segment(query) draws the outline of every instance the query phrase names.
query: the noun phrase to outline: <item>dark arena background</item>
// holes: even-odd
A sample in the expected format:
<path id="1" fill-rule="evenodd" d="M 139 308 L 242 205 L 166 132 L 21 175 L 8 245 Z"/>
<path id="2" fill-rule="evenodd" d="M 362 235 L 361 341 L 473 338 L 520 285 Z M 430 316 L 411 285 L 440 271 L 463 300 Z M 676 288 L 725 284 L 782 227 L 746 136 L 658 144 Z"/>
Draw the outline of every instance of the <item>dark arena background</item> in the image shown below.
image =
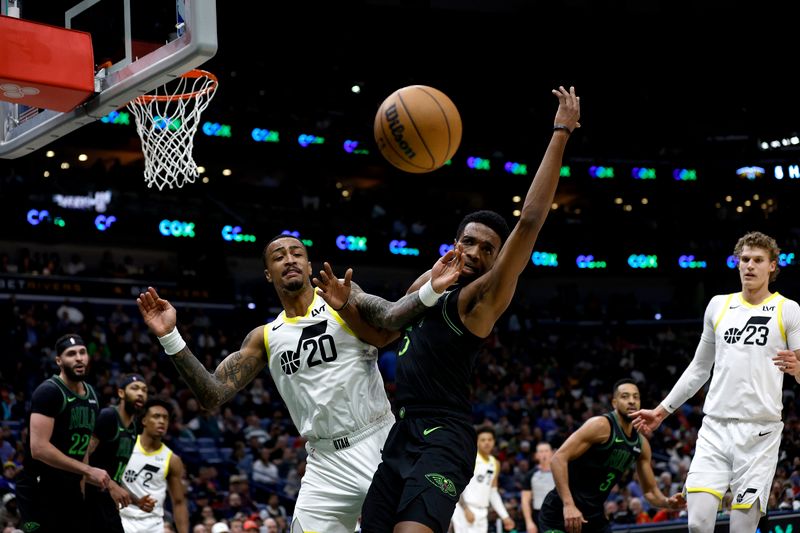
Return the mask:
<path id="1" fill-rule="evenodd" d="M 478 209 L 495 209 L 512 225 L 549 140 L 557 102 L 550 89 L 574 85 L 581 100 L 581 125 L 568 142 L 556 197 L 512 303 L 481 352 L 473 383 L 473 423 L 496 428 L 500 494 L 519 531 L 526 531 L 519 500 L 539 441 L 558 447 L 585 420 L 610 409 L 612 383 L 629 376 L 639 384 L 645 409 L 661 401 L 691 360 L 700 337 L 704 308 L 713 295 L 740 291 L 733 246 L 748 231 L 762 231 L 778 240 L 781 272 L 771 290 L 799 299 L 800 100 L 790 80 L 796 61 L 777 28 L 739 13 L 725 29 L 705 23 L 718 15 L 719 6 L 677 6 L 654 0 L 627 2 L 487 0 L 359 0 L 338 6 L 217 4 L 219 51 L 202 67 L 218 76 L 219 87 L 194 138 L 194 159 L 201 168 L 197 181 L 163 191 L 145 186 L 142 148 L 131 113 L 124 108 L 20 158 L 0 160 L 0 383 L 3 435 L 0 442 L 7 492 L 21 463 L 31 391 L 55 370 L 53 343 L 62 333 L 79 332 L 90 346 L 92 382 L 107 406 L 116 396 L 114 385 L 121 374 L 138 371 L 147 379 L 151 395 L 171 400 L 177 412 L 165 441 L 186 463 L 191 525 L 244 516 L 260 525 L 268 514 L 277 513 L 280 532 L 287 528 L 305 468 L 306 451 L 267 372 L 220 409 L 203 411 L 139 316 L 134 298 L 151 285 L 175 305 L 184 339 L 209 370 L 238 347 L 248 331 L 277 317 L 281 304 L 264 276 L 261 252 L 268 239 L 285 232 L 302 239 L 316 271 L 328 260 L 339 275 L 352 266 L 355 281 L 368 291 L 393 301 L 452 244 L 461 216 Z M 429 174 L 408 174 L 394 168 L 379 154 L 371 129 L 377 107 L 394 90 L 414 83 L 432 86 L 446 93 L 459 109 L 465 134 L 452 162 Z M 784 390 L 784 435 L 762 532 L 790 532 L 800 521 L 800 452 L 797 382 L 787 377 Z M 704 387 L 651 437 L 656 477 L 665 495 L 682 489 L 703 415 Z M 686 513 L 670 513 L 653 524 L 657 508 L 631 512 L 631 499 L 641 500 L 640 484 L 631 476 L 613 490 L 606 509 L 616 531 L 686 531 Z M 63 25 L 63 12 L 71 2 L 23 2 L 23 18 Z M 391 400 L 393 396 L 396 345 L 382 350 L 379 363 Z M 139 17 L 159 21 L 175 12 L 172 2 L 155 2 Z M 717 530 L 726 532 L 731 494 L 727 494 Z M 230 485 L 246 475 L 244 499 Z M 274 493 L 282 509 L 265 505 Z"/>

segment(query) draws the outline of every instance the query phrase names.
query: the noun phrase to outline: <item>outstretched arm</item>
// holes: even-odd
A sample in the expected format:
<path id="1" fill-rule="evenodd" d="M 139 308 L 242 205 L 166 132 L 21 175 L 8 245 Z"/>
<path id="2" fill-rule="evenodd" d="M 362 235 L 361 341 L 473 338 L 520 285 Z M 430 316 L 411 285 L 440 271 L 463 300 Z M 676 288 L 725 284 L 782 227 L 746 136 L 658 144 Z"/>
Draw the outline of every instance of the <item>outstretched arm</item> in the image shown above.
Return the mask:
<path id="1" fill-rule="evenodd" d="M 250 383 L 266 365 L 266 350 L 263 340 L 263 325 L 253 329 L 246 337 L 239 351 L 233 352 L 222 361 L 213 374 L 209 372 L 191 351 L 181 337 L 176 327 L 176 310 L 167 300 L 160 298 L 154 288 L 150 287 L 147 293 L 140 294 L 136 302 L 147 326 L 156 335 L 175 366 L 202 406 L 207 410 L 227 402 L 240 390 Z"/>
<path id="2" fill-rule="evenodd" d="M 361 318 L 369 324 L 378 328 L 396 331 L 400 330 L 433 303 L 426 303 L 425 286 L 419 291 L 408 294 L 395 302 L 390 302 L 380 297 L 366 293 L 351 282 L 353 269 L 348 269 L 343 280 L 336 277 L 328 263 L 324 263 L 325 269 L 320 272 L 320 277 L 312 280 L 317 287 L 317 291 L 326 302 L 337 311 L 348 306 L 355 306 Z M 434 294 L 441 294 L 457 280 L 463 266 L 462 250 L 458 248 L 441 257 L 435 264 L 431 272 L 430 288 Z"/>
<path id="3" fill-rule="evenodd" d="M 680 509 L 685 507 L 685 499 L 681 493 L 668 497 L 662 493 L 657 484 L 652 468 L 651 461 L 652 456 L 650 444 L 646 439 L 641 438 L 642 451 L 637 461 L 637 470 L 642 487 L 644 497 L 652 506 L 671 509 Z"/>
<path id="4" fill-rule="evenodd" d="M 459 297 L 459 310 L 463 322 L 472 333 L 480 337 L 485 337 L 491 332 L 497 319 L 506 310 L 515 292 L 518 278 L 528 263 L 540 230 L 551 208 L 560 175 L 563 155 L 567 141 L 572 131 L 580 126 L 580 100 L 572 86 L 568 92 L 563 86 L 551 92 L 558 98 L 559 106 L 555 116 L 552 137 L 523 203 L 519 220 L 501 249 L 493 268 L 463 289 Z"/>

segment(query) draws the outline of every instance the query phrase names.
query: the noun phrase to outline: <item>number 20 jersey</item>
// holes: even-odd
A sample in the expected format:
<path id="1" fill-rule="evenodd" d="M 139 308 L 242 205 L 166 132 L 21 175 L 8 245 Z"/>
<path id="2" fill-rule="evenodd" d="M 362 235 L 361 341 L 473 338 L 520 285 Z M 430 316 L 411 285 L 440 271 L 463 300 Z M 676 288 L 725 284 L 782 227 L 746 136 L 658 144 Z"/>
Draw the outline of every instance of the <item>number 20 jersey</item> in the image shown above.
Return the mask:
<path id="1" fill-rule="evenodd" d="M 264 326 L 264 340 L 267 350 L 269 371 L 299 433 L 309 439 L 326 439 L 348 435 L 368 425 L 390 411 L 390 405 L 385 392 L 383 380 L 377 365 L 377 349 L 357 338 L 340 316 L 316 294 L 304 317 L 288 318 L 283 311 L 274 321 Z"/>
<path id="2" fill-rule="evenodd" d="M 800 308 L 795 301 L 788 299 L 776 292 L 758 305 L 751 305 L 744 300 L 741 293 L 715 296 L 708 305 L 704 320 L 703 341 L 715 343 L 715 358 L 711 383 L 704 407 L 705 414 L 721 418 L 733 418 L 756 421 L 781 421 L 783 376 L 772 360 L 779 350 L 796 350 L 800 348 Z"/>

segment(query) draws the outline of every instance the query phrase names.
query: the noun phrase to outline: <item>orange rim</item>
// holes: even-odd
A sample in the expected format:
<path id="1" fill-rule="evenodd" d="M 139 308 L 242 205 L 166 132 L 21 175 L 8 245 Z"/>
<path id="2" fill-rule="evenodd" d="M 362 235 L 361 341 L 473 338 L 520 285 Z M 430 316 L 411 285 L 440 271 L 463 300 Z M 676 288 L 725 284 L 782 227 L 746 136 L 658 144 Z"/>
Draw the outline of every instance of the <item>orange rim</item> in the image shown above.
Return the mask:
<path id="1" fill-rule="evenodd" d="M 200 90 L 187 93 L 172 95 L 143 95 L 136 98 L 131 102 L 135 103 L 146 104 L 154 101 L 165 102 L 176 100 L 186 100 L 206 94 L 216 89 L 218 84 L 218 80 L 216 76 L 210 72 L 199 69 L 194 69 L 180 76 L 183 78 L 199 78 L 204 77 L 210 79 L 212 83 Z"/>

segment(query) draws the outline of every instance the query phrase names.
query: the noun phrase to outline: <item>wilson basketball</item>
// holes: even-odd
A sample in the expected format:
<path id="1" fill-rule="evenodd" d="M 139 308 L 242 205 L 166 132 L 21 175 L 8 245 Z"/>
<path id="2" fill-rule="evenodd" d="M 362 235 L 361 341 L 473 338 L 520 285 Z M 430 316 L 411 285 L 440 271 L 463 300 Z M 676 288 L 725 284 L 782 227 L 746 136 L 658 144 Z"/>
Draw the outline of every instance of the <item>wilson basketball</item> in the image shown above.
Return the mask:
<path id="1" fill-rule="evenodd" d="M 453 157 L 461 141 L 462 129 L 461 119 L 456 107 L 447 95 L 437 89 L 422 85 L 415 85 L 399 89 L 386 98 L 377 112 L 374 123 L 374 134 L 379 149 L 386 160 L 396 167 L 404 171 L 414 173 L 424 173 L 438 169 Z"/>

